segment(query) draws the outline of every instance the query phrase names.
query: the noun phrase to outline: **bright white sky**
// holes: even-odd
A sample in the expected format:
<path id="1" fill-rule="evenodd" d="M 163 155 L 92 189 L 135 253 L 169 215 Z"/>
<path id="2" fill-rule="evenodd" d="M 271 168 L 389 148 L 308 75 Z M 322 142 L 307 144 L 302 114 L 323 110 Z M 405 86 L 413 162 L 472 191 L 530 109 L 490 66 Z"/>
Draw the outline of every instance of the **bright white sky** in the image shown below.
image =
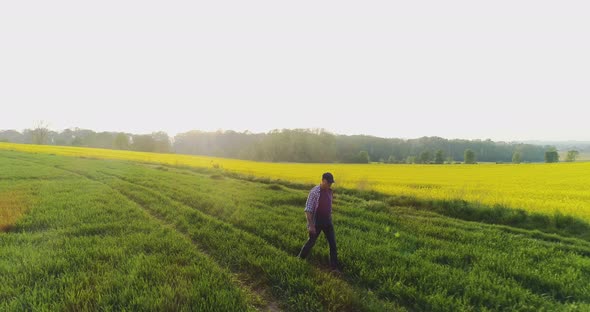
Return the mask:
<path id="1" fill-rule="evenodd" d="M 0 129 L 23 129 L 32 126 L 35 120 L 46 120 L 54 130 L 74 127 L 140 133 L 163 130 L 173 134 L 193 129 L 212 130 L 220 129 L 260 132 L 276 128 L 325 128 L 337 133 L 401 137 L 435 136 L 503 140 L 536 139 L 567 139 L 590 140 L 589 112 L 590 102 L 590 5 L 589 1 L 477 1 L 471 0 L 459 1 L 216 1 L 33 1 L 0 1 Z"/>

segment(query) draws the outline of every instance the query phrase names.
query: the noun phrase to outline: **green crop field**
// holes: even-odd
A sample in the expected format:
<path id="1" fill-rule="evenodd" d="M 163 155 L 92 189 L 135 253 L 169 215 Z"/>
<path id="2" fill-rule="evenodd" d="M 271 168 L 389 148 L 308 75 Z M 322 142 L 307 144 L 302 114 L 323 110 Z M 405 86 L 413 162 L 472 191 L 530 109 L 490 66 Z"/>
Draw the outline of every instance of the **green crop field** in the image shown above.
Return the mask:
<path id="1" fill-rule="evenodd" d="M 501 209 L 488 214 L 462 202 L 420 202 L 396 195 L 342 188 L 335 188 L 334 220 L 343 274 L 328 272 L 328 248 L 324 239 L 320 239 L 307 262 L 294 257 L 307 237 L 303 209 L 310 184 L 285 183 L 208 168 L 199 168 L 111 159 L 106 160 L 2 150 L 0 156 L 0 311 L 54 310 L 151 310 L 240 311 L 244 310 L 337 311 L 590 311 L 590 245 L 586 223 L 564 216 L 527 215 L 523 210 L 516 217 Z"/>

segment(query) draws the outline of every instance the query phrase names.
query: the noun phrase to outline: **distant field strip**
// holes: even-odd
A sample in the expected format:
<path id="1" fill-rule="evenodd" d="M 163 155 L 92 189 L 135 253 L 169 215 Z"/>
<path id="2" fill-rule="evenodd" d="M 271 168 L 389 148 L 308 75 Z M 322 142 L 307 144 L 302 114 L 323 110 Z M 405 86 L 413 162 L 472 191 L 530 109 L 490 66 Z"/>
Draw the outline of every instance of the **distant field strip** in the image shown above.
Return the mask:
<path id="1" fill-rule="evenodd" d="M 116 159 L 210 168 L 214 166 L 243 174 L 302 183 L 317 183 L 321 174 L 326 171 L 332 171 L 336 177 L 337 187 L 374 190 L 388 194 L 415 196 L 422 199 L 459 199 L 491 206 L 496 205 L 552 214 L 557 211 L 590 221 L 590 162 L 547 164 L 519 164 L 437 165 L 398 165 L 376 164 L 365 165 L 343 164 L 311 164 L 267 163 L 199 156 L 147 153 L 86 148 L 31 145 L 0 143 L 0 149 L 91 158 Z"/>

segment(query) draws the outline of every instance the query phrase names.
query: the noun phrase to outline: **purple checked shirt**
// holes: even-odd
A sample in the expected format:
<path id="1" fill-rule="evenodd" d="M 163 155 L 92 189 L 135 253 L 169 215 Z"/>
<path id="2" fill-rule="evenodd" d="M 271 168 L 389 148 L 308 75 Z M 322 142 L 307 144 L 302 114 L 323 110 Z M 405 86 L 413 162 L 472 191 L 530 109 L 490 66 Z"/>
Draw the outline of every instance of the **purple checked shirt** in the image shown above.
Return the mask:
<path id="1" fill-rule="evenodd" d="M 322 190 L 319 185 L 311 189 L 307 199 L 306 204 L 305 212 L 309 212 L 313 214 L 313 223 L 316 225 L 320 224 L 331 223 L 332 201 L 332 189 Z"/>

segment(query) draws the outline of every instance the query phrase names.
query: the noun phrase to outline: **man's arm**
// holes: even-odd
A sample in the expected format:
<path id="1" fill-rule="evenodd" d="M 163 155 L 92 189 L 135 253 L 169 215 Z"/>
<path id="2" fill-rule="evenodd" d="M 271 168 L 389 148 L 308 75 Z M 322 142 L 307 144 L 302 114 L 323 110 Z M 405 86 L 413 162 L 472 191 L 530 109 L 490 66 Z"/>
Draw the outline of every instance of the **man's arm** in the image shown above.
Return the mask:
<path id="1" fill-rule="evenodd" d="M 315 228 L 314 224 L 315 222 L 314 218 L 315 214 L 315 211 L 317 207 L 319 197 L 315 189 L 312 189 L 309 194 L 306 202 L 306 206 L 305 210 L 307 222 L 307 226 L 310 233 L 315 234 Z"/>
<path id="2" fill-rule="evenodd" d="M 312 225 L 313 225 L 314 221 L 313 223 L 313 213 L 309 212 L 306 212 L 307 224 L 308 228 Z"/>
<path id="3" fill-rule="evenodd" d="M 309 233 L 313 235 L 317 234 L 316 233 L 316 230 L 313 219 L 313 214 L 310 212 L 306 212 L 307 224 L 307 228 Z"/>

